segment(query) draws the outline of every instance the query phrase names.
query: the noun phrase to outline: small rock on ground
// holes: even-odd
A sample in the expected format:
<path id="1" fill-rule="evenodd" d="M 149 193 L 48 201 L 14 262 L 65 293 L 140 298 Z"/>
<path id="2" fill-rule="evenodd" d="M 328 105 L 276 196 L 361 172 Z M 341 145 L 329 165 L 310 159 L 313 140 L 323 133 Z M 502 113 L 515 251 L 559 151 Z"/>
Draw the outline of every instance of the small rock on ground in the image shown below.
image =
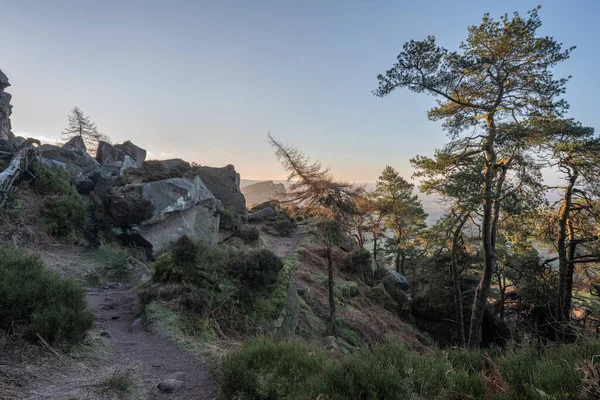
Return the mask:
<path id="1" fill-rule="evenodd" d="M 157 386 L 160 391 L 166 393 L 174 393 L 180 390 L 182 387 L 183 382 L 179 380 L 175 379 L 167 379 L 162 381 L 157 385 Z"/>
<path id="2" fill-rule="evenodd" d="M 143 321 L 141 318 L 138 318 L 133 321 L 128 330 L 131 332 L 144 330 Z"/>

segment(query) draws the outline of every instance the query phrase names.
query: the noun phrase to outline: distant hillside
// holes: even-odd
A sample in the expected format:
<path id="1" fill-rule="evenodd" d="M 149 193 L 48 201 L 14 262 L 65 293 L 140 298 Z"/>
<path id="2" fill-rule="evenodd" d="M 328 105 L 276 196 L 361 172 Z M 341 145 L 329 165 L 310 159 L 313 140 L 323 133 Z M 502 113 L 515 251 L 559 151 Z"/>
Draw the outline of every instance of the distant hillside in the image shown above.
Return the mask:
<path id="1" fill-rule="evenodd" d="M 252 184 L 241 188 L 241 192 L 245 197 L 247 206 L 250 207 L 253 205 L 260 204 L 270 200 L 275 200 L 280 198 L 286 194 L 286 189 L 283 183 L 275 183 L 272 181 L 265 181 Z"/>
<path id="2" fill-rule="evenodd" d="M 428 214 L 427 223 L 430 225 L 434 224 L 444 213 L 444 208 L 439 202 L 439 197 L 427 195 L 421 193 L 417 193 L 423 204 L 424 210 Z M 247 187 L 261 183 L 269 182 L 273 184 L 283 184 L 286 189 L 290 186 L 287 180 L 257 180 L 241 179 L 240 184 L 243 193 L 246 197 L 247 205 L 257 204 L 267 200 L 257 201 L 252 201 L 255 197 L 250 198 L 246 193 L 248 192 L 246 189 Z M 364 185 L 367 191 L 372 191 L 376 188 L 374 183 L 357 183 L 357 185 Z M 254 196 L 254 194 L 250 195 Z"/>

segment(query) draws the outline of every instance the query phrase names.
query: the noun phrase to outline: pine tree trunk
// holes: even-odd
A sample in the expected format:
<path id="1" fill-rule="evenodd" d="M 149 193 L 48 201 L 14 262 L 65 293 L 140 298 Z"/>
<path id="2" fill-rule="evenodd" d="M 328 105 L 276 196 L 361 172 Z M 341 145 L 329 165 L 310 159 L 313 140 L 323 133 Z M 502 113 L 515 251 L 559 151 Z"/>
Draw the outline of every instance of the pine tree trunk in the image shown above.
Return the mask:
<path id="1" fill-rule="evenodd" d="M 377 237 L 374 233 L 373 235 L 374 239 L 373 240 L 374 245 L 373 246 L 373 257 L 376 263 L 377 259 Z"/>
<path id="2" fill-rule="evenodd" d="M 555 312 L 557 325 L 556 327 L 557 339 L 562 342 L 567 341 L 569 336 L 567 331 L 571 315 L 572 285 L 572 281 L 574 269 L 574 264 L 568 262 L 574 258 L 575 244 L 573 241 L 573 231 L 570 226 L 569 221 L 570 212 L 572 205 L 572 199 L 573 189 L 578 178 L 578 173 L 575 169 L 570 175 L 568 184 L 565 190 L 563 198 L 563 203 L 559 212 L 558 220 L 559 230 L 557 238 L 557 245 L 559 264 L 559 284 L 557 300 Z M 567 245 L 567 238 L 571 235 L 571 243 Z"/>
<path id="3" fill-rule="evenodd" d="M 460 221 L 453 235 L 452 249 L 451 254 L 451 262 L 454 293 L 454 298 L 456 319 L 457 331 L 460 345 L 464 347 L 465 341 L 464 313 L 463 310 L 462 293 L 460 285 L 460 270 L 457 259 L 458 253 L 458 243 L 463 227 L 467 220 L 469 214 L 467 213 Z"/>
<path id="4" fill-rule="evenodd" d="M 329 302 L 330 320 L 330 324 L 331 334 L 337 338 L 336 328 L 335 307 L 334 285 L 333 260 L 331 244 L 327 243 L 327 248 L 328 270 L 328 280 Z"/>
<path id="5" fill-rule="evenodd" d="M 395 260 L 396 272 L 400 273 L 401 271 L 400 258 L 401 260 L 400 254 L 400 250 L 398 249 L 397 248 L 395 256 Z"/>
<path id="6" fill-rule="evenodd" d="M 403 275 L 405 275 L 406 262 L 406 255 L 404 251 L 402 249 L 400 252 L 400 259 L 401 257 L 400 266 L 400 273 Z"/>
<path id="7" fill-rule="evenodd" d="M 489 130 L 485 145 L 486 163 L 483 176 L 483 210 L 482 225 L 483 247 L 483 273 L 479 284 L 477 288 L 472 309 L 469 337 L 469 347 L 479 347 L 482 339 L 482 324 L 493 274 L 494 252 L 493 225 L 492 221 L 493 217 L 494 189 L 494 173 L 496 165 L 496 156 L 494 145 L 496 127 L 492 115 L 487 118 Z"/>
<path id="8" fill-rule="evenodd" d="M 505 308 L 506 286 L 506 280 L 504 276 L 499 274 L 498 277 L 498 281 L 500 294 L 500 298 L 499 300 L 500 304 L 499 317 L 501 321 L 504 321 L 505 315 Z"/>

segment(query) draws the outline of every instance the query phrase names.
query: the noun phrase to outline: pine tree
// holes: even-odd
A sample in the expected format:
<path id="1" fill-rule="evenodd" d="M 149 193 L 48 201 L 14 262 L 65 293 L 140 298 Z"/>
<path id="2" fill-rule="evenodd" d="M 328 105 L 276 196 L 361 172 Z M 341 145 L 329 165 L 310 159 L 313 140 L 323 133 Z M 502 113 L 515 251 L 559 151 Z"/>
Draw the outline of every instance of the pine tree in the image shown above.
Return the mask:
<path id="1" fill-rule="evenodd" d="M 71 111 L 69 117 L 69 125 L 62 133 L 62 140 L 68 141 L 76 137 L 78 137 L 82 139 L 87 149 L 95 151 L 100 141 L 108 141 L 108 137 L 98 131 L 96 124 L 90 120 L 89 116 L 85 116 L 82 110 L 76 106 Z"/>
<path id="2" fill-rule="evenodd" d="M 568 58 L 573 48 L 563 49 L 561 44 L 550 37 L 537 35 L 541 22 L 536 8 L 525 19 L 515 12 L 512 18 L 505 14 L 497 22 L 486 13 L 481 24 L 469 27 L 467 40 L 461 44 L 459 51 L 453 52 L 437 45 L 433 35 L 422 41 L 407 41 L 392 68 L 379 76 L 379 86 L 374 93 L 382 98 L 402 87 L 417 93 L 426 93 L 437 97 L 437 105 L 427 114 L 431 120 L 441 120 L 451 139 L 462 148 L 452 153 L 462 155 L 481 154 L 478 165 L 472 165 L 480 171 L 478 180 L 481 185 L 483 272 L 473 305 L 469 339 L 470 346 L 478 346 L 481 341 L 483 318 L 495 265 L 494 252 L 506 182 L 516 161 L 527 147 L 528 137 L 522 136 L 521 127 L 538 116 L 562 117 L 569 104 L 559 96 L 565 91 L 566 79 L 556 79 L 552 73 L 552 67 Z M 512 150 L 507 149 L 502 139 L 510 139 Z"/>
<path id="3" fill-rule="evenodd" d="M 377 180 L 376 189 L 374 193 L 378 201 L 380 210 L 384 216 L 383 218 L 386 227 L 394 232 L 394 236 L 392 247 L 397 271 L 404 274 L 407 255 L 410 248 L 414 246 L 414 241 L 417 235 L 426 227 L 425 220 L 427 216 L 417 195 L 413 194 L 414 189 L 414 185 L 408 182 L 391 166 L 386 166 L 381 175 Z"/>

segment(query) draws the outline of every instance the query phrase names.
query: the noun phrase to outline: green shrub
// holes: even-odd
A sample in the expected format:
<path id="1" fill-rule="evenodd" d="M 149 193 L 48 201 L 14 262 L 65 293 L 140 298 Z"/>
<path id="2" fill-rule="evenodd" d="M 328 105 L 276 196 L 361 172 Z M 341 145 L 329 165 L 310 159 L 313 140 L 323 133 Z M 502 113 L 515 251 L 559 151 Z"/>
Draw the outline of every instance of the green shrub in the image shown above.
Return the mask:
<path id="1" fill-rule="evenodd" d="M 71 192 L 75 189 L 69 179 L 67 172 L 58 168 L 49 168 L 39 163 L 33 163 L 31 169 L 35 177 L 33 184 L 34 188 L 41 194 L 46 195 L 62 194 Z"/>
<path id="2" fill-rule="evenodd" d="M 32 168 L 33 172 L 36 177 L 34 184 L 37 191 L 46 196 L 44 200 L 40 214 L 41 219 L 49 234 L 58 237 L 66 237 L 82 231 L 85 223 L 86 212 L 85 203 L 75 188 L 70 182 L 65 172 L 56 168 L 48 168 L 36 163 Z"/>
<path id="3" fill-rule="evenodd" d="M 294 399 L 317 398 L 305 396 L 315 391 L 314 387 L 317 383 L 328 363 L 327 358 L 323 352 L 318 349 L 296 341 L 284 341 L 280 342 L 263 339 L 256 339 L 245 342 L 241 349 L 226 356 L 223 360 L 218 371 L 218 385 L 223 399 Z"/>
<path id="4" fill-rule="evenodd" d="M 198 262 L 199 254 L 199 245 L 186 235 L 183 235 L 174 242 L 171 248 L 175 264 L 186 267 L 193 268 Z"/>
<path id="5" fill-rule="evenodd" d="M 239 278 L 245 286 L 254 289 L 261 289 L 273 284 L 277 281 L 277 274 L 283 267 L 283 261 L 271 251 L 266 249 L 261 249 L 241 254 L 232 262 L 231 269 L 235 276 Z"/>
<path id="6" fill-rule="evenodd" d="M 43 223 L 50 235 L 58 237 L 66 237 L 82 231 L 85 223 L 85 207 L 81 199 L 78 194 L 70 195 L 64 194 L 47 197 L 43 203 L 40 215 Z"/>
<path id="7" fill-rule="evenodd" d="M 252 243 L 257 242 L 260 238 L 260 232 L 258 228 L 253 226 L 245 225 L 244 225 L 240 227 L 240 230 L 235 234 L 239 237 L 244 240 L 244 242 L 248 243 Z"/>
<path id="8" fill-rule="evenodd" d="M 372 258 L 371 253 L 366 249 L 363 248 L 350 252 L 347 259 L 347 269 L 351 272 L 360 274 L 363 273 L 368 274 L 371 270 Z"/>
<path id="9" fill-rule="evenodd" d="M 83 339 L 94 320 L 94 316 L 87 308 L 83 288 L 73 280 L 62 278 L 55 272 L 46 269 L 38 256 L 24 253 L 16 249 L 0 248 L 0 329 L 14 329 L 28 339 L 36 342 L 38 334 L 50 343 L 65 342 L 77 342 Z"/>
<path id="10" fill-rule="evenodd" d="M 173 253 L 167 252 L 159 256 L 153 264 L 154 270 L 152 279 L 154 282 L 167 283 L 179 283 L 183 281 L 184 276 L 183 269 L 175 263 Z"/>
<path id="11" fill-rule="evenodd" d="M 412 393 L 410 383 L 408 382 L 409 372 L 407 355 L 403 347 L 399 344 L 389 344 L 375 346 L 370 350 L 364 350 L 356 352 L 340 362 L 336 363 L 327 371 L 324 383 L 324 393 L 328 394 L 330 399 L 392 399 L 411 398 Z"/>
<path id="12" fill-rule="evenodd" d="M 541 355 L 530 347 L 487 351 L 463 349 L 446 352 L 439 350 L 418 353 L 405 351 L 401 344 L 391 342 L 356 351 L 345 358 L 328 360 L 322 354 L 316 363 L 305 355 L 319 354 L 319 350 L 294 342 L 275 342 L 262 339 L 248 342 L 238 351 L 226 357 L 218 376 L 218 383 L 224 398 L 251 399 L 303 399 L 326 398 L 330 400 L 355 399 L 495 399 L 499 400 L 536 399 L 575 399 L 596 397 L 583 395 L 582 386 L 587 383 L 586 393 L 594 393 L 600 386 L 595 378 L 592 358 L 600 349 L 600 341 L 577 343 L 550 350 Z M 286 364 L 296 373 L 291 380 Z M 346 324 L 340 319 L 338 324 L 342 329 Z M 296 359 L 307 364 L 296 365 Z"/>
<path id="13" fill-rule="evenodd" d="M 240 215 L 233 211 L 229 210 L 226 210 L 220 215 L 219 230 L 226 231 L 238 231 L 242 224 L 242 219 Z"/>

